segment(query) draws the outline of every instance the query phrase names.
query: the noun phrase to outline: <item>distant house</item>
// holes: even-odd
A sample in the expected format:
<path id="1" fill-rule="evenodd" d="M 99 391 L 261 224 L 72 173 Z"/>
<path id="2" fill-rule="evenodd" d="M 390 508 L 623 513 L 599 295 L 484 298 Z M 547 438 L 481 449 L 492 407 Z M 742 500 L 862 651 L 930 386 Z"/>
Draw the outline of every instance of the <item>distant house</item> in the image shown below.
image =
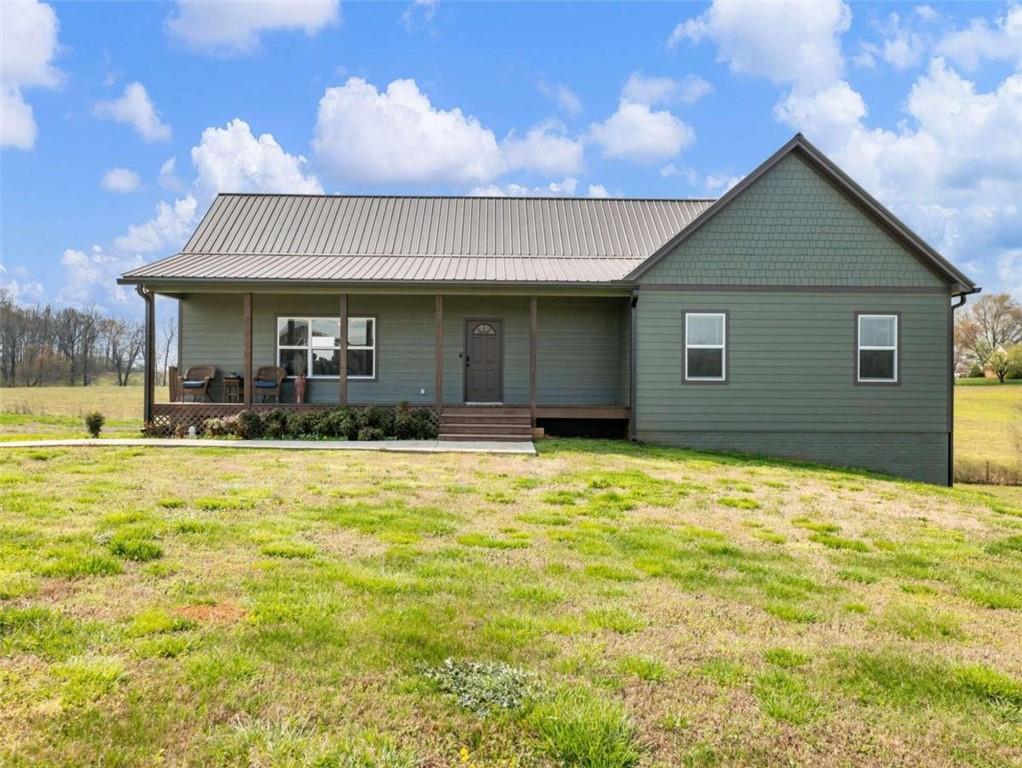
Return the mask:
<path id="1" fill-rule="evenodd" d="M 243 408 L 259 399 L 251 375 L 260 366 L 282 366 L 288 374 L 281 400 L 294 402 L 293 376 L 307 374 L 309 404 L 409 403 L 438 410 L 443 435 L 527 436 L 536 424 L 551 429 L 620 424 L 632 439 L 702 449 L 748 452 L 879 470 L 934 483 L 950 483 L 952 448 L 952 302 L 980 289 L 885 209 L 799 134 L 720 199 L 586 199 L 219 194 L 181 253 L 124 273 L 119 282 L 136 285 L 145 299 L 151 328 L 155 293 L 178 299 L 180 366 L 216 365 L 210 404 L 146 402 L 146 419 L 186 419 Z M 223 375 L 243 373 L 238 404 L 224 405 Z"/>

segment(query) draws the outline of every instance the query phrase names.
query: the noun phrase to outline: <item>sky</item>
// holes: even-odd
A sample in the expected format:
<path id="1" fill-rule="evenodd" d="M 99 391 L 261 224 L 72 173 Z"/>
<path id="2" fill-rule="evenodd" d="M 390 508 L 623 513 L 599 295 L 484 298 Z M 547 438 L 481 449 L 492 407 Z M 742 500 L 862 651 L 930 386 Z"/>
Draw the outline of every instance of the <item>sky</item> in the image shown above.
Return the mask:
<path id="1" fill-rule="evenodd" d="M 34 0 L 0 2 L 0 282 L 20 303 L 97 308 L 124 317 L 139 317 L 143 302 L 114 279 L 127 268 L 174 253 L 183 244 L 218 191 L 670 197 L 718 197 L 800 130 L 876 197 L 989 292 L 1009 291 L 1022 300 L 1022 3 L 730 3 L 512 3 L 430 0 L 370 4 L 331 0 L 42 3 Z"/>

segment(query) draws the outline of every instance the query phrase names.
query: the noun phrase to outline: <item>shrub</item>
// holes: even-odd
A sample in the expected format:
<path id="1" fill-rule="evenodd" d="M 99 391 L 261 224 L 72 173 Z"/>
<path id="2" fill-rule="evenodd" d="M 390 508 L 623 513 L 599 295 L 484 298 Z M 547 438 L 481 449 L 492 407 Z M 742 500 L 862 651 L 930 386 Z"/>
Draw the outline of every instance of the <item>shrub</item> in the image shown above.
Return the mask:
<path id="1" fill-rule="evenodd" d="M 237 416 L 237 432 L 238 436 L 244 439 L 256 439 L 262 436 L 263 429 L 262 419 L 256 411 L 241 411 Z"/>
<path id="2" fill-rule="evenodd" d="M 365 410 L 365 422 L 366 426 L 378 430 L 384 434 L 393 434 L 395 426 L 395 409 L 391 407 L 381 406 L 372 406 Z"/>
<path id="3" fill-rule="evenodd" d="M 319 437 L 326 438 L 347 438 L 350 426 L 350 420 L 347 408 L 336 408 L 321 414 L 318 422 L 316 435 Z"/>
<path id="4" fill-rule="evenodd" d="M 288 415 L 283 409 L 275 408 L 263 416 L 262 421 L 262 431 L 263 437 L 270 439 L 282 439 L 288 437 Z"/>
<path id="5" fill-rule="evenodd" d="M 458 705 L 483 718 L 493 710 L 518 711 L 529 701 L 537 697 L 540 688 L 536 677 L 527 671 L 502 663 L 490 663 L 470 661 L 457 661 L 447 658 L 439 666 L 423 668 L 423 675 L 433 681 L 442 692 L 454 695 Z"/>
<path id="6" fill-rule="evenodd" d="M 315 411 L 296 411 L 287 415 L 287 436 L 293 438 L 310 438 L 323 437 L 322 430 L 323 417 L 331 412 L 322 413 Z"/>
<path id="7" fill-rule="evenodd" d="M 432 414 L 426 409 L 417 409 L 412 411 L 412 419 L 414 426 L 413 437 L 417 439 L 430 440 L 436 439 L 438 435 L 438 428 L 432 417 Z"/>
<path id="8" fill-rule="evenodd" d="M 208 419 L 201 425 L 201 431 L 211 437 L 233 436 L 237 434 L 238 428 L 238 415 L 223 417 L 216 417 Z"/>
<path id="9" fill-rule="evenodd" d="M 84 420 L 85 427 L 92 438 L 98 438 L 105 421 L 104 416 L 96 410 L 85 415 Z"/>
<path id="10" fill-rule="evenodd" d="M 399 439 L 414 439 L 417 435 L 417 424 L 414 418 L 414 413 L 407 402 L 403 402 L 398 405 L 394 418 L 394 435 Z"/>
<path id="11" fill-rule="evenodd" d="M 385 439 L 385 434 L 381 429 L 370 426 L 364 426 L 359 429 L 357 435 L 357 440 L 362 441 L 372 441 Z"/>

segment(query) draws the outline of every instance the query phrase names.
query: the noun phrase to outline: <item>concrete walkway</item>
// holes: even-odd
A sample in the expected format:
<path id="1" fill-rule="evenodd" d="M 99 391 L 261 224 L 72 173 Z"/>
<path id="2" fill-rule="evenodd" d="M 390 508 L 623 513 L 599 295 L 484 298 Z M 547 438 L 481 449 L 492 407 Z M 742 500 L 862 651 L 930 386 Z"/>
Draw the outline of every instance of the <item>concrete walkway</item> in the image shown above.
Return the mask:
<path id="1" fill-rule="evenodd" d="M 167 438 L 101 438 L 97 439 L 69 439 L 0 441 L 0 448 L 80 447 L 127 446 L 182 448 L 204 448 L 208 447 L 244 449 L 324 450 L 378 451 L 416 453 L 477 453 L 537 455 L 533 441 L 511 442 L 488 441 L 390 440 L 386 441 L 284 440 L 246 440 Z"/>

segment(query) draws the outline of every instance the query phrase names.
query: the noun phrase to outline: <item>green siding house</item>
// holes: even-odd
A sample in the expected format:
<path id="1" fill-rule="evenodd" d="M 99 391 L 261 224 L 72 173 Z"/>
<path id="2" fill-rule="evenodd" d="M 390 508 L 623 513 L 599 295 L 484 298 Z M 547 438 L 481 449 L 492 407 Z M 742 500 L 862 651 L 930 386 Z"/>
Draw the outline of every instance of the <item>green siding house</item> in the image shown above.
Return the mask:
<path id="1" fill-rule="evenodd" d="M 279 407 L 407 403 L 436 410 L 444 438 L 485 435 L 528 437 L 535 426 L 557 429 L 615 425 L 634 440 L 712 450 L 738 451 L 872 469 L 934 483 L 950 484 L 952 456 L 952 313 L 977 287 L 863 190 L 799 134 L 718 200 L 488 198 L 220 194 L 181 253 L 123 274 L 119 282 L 134 285 L 147 303 L 148 363 L 152 363 L 155 294 L 179 300 L 179 367 L 215 366 L 214 379 L 203 402 L 153 403 L 151 375 L 147 385 L 146 420 L 186 420 L 265 406 L 252 374 L 263 366 L 278 366 L 287 372 Z M 305 376 L 305 402 L 298 405 L 294 381 Z"/>

